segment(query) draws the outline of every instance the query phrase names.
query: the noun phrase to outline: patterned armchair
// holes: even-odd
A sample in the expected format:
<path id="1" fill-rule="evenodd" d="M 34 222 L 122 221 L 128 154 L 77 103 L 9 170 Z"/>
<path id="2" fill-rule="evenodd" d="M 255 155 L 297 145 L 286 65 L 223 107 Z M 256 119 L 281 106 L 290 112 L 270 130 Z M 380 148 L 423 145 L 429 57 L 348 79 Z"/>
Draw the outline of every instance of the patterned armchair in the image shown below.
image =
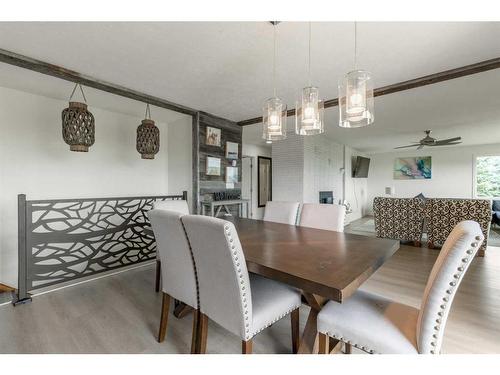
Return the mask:
<path id="1" fill-rule="evenodd" d="M 420 246 L 423 228 L 424 218 L 424 201 L 417 198 L 397 198 L 375 197 L 373 205 L 375 226 L 376 236 L 379 237 L 397 239 L 404 241 L 413 241 L 416 246 Z"/>
<path id="2" fill-rule="evenodd" d="M 432 198 L 427 200 L 425 208 L 426 226 L 426 230 L 428 237 L 428 247 L 432 248 L 435 246 L 442 246 L 447 237 L 451 232 L 455 225 L 464 220 L 472 220 L 478 222 L 485 238 L 478 252 L 478 256 L 484 256 L 486 249 L 489 230 L 491 219 L 491 201 L 480 199 L 454 199 Z"/>

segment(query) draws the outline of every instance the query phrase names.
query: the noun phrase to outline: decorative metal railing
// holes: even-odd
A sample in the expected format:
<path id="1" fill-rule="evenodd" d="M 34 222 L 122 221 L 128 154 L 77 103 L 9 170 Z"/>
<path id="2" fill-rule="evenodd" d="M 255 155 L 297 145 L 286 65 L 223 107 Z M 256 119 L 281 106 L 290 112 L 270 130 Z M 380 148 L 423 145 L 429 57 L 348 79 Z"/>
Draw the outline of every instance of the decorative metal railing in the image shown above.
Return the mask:
<path id="1" fill-rule="evenodd" d="M 187 200 L 187 191 L 180 195 L 107 198 L 45 200 L 26 200 L 26 195 L 22 194 L 18 195 L 18 254 L 19 258 L 18 289 L 18 303 L 29 299 L 29 291 L 42 288 L 111 270 L 155 259 L 156 245 L 154 237 L 144 232 L 144 228 L 150 226 L 146 212 L 152 208 L 154 202 L 158 200 Z"/>

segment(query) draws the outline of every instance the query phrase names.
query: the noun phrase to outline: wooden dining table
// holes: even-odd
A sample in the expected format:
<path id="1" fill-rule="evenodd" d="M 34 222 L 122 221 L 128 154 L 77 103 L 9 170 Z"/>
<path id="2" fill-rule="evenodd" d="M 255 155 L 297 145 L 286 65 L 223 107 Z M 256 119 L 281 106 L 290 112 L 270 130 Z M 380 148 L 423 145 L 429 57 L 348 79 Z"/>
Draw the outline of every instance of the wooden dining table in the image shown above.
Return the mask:
<path id="1" fill-rule="evenodd" d="M 329 300 L 341 303 L 347 299 L 386 261 L 399 249 L 399 241 L 310 228 L 242 218 L 229 218 L 237 230 L 246 260 L 248 271 L 288 284 L 300 290 L 310 308 L 309 314 L 299 347 L 299 353 L 318 353 L 317 317 L 320 310 Z M 341 344 L 333 339 L 329 347 L 337 351 Z"/>

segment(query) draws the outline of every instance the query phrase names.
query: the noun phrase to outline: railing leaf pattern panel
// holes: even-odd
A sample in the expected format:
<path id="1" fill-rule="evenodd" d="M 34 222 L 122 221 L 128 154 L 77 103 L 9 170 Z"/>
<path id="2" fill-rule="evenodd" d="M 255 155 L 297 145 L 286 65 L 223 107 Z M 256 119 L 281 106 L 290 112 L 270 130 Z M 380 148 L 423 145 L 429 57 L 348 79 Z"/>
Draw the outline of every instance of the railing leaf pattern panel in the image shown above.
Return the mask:
<path id="1" fill-rule="evenodd" d="M 177 199 L 186 199 L 185 195 L 124 198 L 26 201 L 26 250 L 27 290 L 37 289 L 114 269 L 155 259 L 156 245 L 154 238 L 144 233 L 144 228 L 150 226 L 147 214 L 156 200 Z"/>

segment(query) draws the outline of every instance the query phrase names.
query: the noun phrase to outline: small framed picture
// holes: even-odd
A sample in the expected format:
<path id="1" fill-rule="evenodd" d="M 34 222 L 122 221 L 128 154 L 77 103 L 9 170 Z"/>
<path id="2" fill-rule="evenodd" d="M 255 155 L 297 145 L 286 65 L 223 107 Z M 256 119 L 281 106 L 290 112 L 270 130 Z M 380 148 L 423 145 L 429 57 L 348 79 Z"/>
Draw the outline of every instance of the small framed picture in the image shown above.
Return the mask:
<path id="1" fill-rule="evenodd" d="M 206 175 L 210 175 L 219 176 L 221 175 L 221 159 L 219 158 L 211 157 L 207 157 L 206 162 Z"/>
<path id="2" fill-rule="evenodd" d="M 206 131 L 206 144 L 208 145 L 220 147 L 221 145 L 221 129 L 211 127 L 207 126 Z"/>
<path id="3" fill-rule="evenodd" d="M 226 183 L 231 183 L 233 184 L 238 182 L 238 168 L 236 167 L 226 167 Z"/>
<path id="4" fill-rule="evenodd" d="M 231 159 L 238 159 L 239 151 L 239 145 L 238 143 L 230 142 L 226 142 L 226 158 Z"/>

